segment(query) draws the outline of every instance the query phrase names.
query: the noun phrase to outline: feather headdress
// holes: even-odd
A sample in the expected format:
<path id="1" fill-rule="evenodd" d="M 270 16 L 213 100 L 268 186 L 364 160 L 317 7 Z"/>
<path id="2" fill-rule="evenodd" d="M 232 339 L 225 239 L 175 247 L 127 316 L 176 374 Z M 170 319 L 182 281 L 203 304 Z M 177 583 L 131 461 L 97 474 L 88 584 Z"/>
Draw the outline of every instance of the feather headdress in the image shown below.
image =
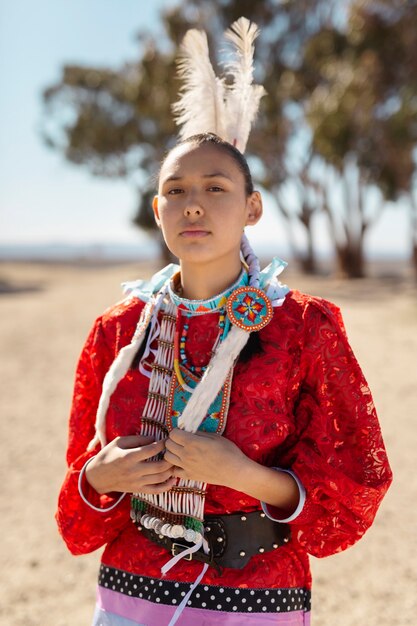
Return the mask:
<path id="1" fill-rule="evenodd" d="M 225 64 L 225 68 L 233 78 L 233 83 L 227 88 L 226 109 L 226 118 L 227 122 L 226 133 L 227 140 L 234 145 L 243 153 L 246 146 L 252 124 L 258 111 L 261 97 L 266 93 L 262 85 L 253 85 L 253 66 L 254 42 L 259 32 L 258 26 L 242 16 L 225 32 L 226 39 L 232 43 L 236 52 L 236 58 Z"/>
<path id="2" fill-rule="evenodd" d="M 233 45 L 235 59 L 223 63 L 227 75 L 233 80 L 229 85 L 224 78 L 217 77 L 210 61 L 206 33 L 195 29 L 187 31 L 180 48 L 180 55 L 178 63 L 178 76 L 184 80 L 180 98 L 173 106 L 176 123 L 181 127 L 179 135 L 183 138 L 202 132 L 213 132 L 234 145 L 243 153 L 245 149 L 251 126 L 256 116 L 261 98 L 265 91 L 262 86 L 253 84 L 253 66 L 254 42 L 259 32 L 257 25 L 250 22 L 246 17 L 240 17 L 225 33 L 226 40 Z"/>
<path id="3" fill-rule="evenodd" d="M 185 35 L 180 48 L 180 54 L 178 62 L 178 76 L 184 80 L 180 98 L 172 107 L 177 124 L 182 127 L 179 134 L 182 138 L 203 132 L 213 132 L 222 137 L 225 132 L 225 125 L 224 80 L 217 78 L 210 60 L 206 33 L 192 28 Z"/>

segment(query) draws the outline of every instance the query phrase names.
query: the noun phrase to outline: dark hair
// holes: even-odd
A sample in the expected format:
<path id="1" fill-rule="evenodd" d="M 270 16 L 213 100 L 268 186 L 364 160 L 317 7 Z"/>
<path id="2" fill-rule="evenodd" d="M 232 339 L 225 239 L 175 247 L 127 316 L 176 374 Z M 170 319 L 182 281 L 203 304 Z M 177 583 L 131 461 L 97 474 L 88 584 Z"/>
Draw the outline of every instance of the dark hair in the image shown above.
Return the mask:
<path id="1" fill-rule="evenodd" d="M 167 153 L 161 163 L 161 169 L 169 154 L 176 148 L 182 145 L 189 144 L 194 144 L 198 146 L 208 144 L 212 144 L 227 153 L 235 162 L 244 177 L 245 183 L 245 192 L 247 196 L 253 194 L 254 188 L 251 173 L 247 162 L 244 156 L 237 148 L 214 133 L 199 133 L 181 140 L 170 150 Z"/>

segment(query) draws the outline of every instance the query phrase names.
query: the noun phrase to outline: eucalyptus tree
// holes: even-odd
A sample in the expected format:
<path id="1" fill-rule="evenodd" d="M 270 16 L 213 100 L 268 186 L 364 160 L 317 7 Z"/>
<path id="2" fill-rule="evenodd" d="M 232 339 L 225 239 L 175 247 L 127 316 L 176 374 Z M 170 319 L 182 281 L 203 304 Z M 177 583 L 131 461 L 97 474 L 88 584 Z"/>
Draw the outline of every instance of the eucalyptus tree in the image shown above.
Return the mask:
<path id="1" fill-rule="evenodd" d="M 417 82 L 417 64 L 415 56 L 417 41 L 417 9 L 415 4 L 406 2 L 387 3 L 369 2 L 352 2 L 349 12 L 346 29 L 342 32 L 335 29 L 320 32 L 308 42 L 298 76 L 299 88 L 303 93 L 305 115 L 312 133 L 312 149 L 327 164 L 321 171 L 323 207 L 329 218 L 341 268 L 350 276 L 364 275 L 364 238 L 370 227 L 379 217 L 387 200 L 397 200 L 404 195 L 411 199 L 415 169 L 414 150 L 416 144 Z M 341 191 L 337 194 L 333 193 L 336 186 Z M 414 233 L 415 250 L 417 238 Z"/>
<path id="2" fill-rule="evenodd" d="M 366 234 L 381 212 L 386 200 L 406 196 L 415 211 L 414 249 L 417 264 L 417 199 L 412 193 L 415 173 L 414 152 L 416 125 L 416 6 L 415 2 L 387 1 L 286 0 L 282 1 L 223 0 L 208 3 L 203 0 L 185 0 L 161 13 L 162 36 L 139 33 L 137 58 L 114 69 L 66 65 L 58 82 L 45 90 L 43 136 L 48 145 L 61 151 L 68 160 L 88 169 L 93 175 L 125 178 L 138 189 L 137 225 L 150 229 L 155 228 L 150 201 L 155 188 L 152 178 L 166 149 L 175 141 L 176 132 L 170 106 L 177 98 L 179 83 L 175 77 L 175 59 L 179 43 L 188 27 L 204 28 L 208 33 L 214 66 L 226 54 L 219 41 L 223 30 L 242 14 L 256 22 L 263 32 L 256 45 L 255 80 L 265 86 L 268 95 L 261 102 L 260 112 L 249 140 L 247 151 L 257 182 L 272 194 L 286 226 L 294 255 L 306 271 L 316 270 L 316 244 L 313 226 L 316 215 L 322 211 L 328 216 L 330 232 L 340 267 L 348 276 L 362 276 L 365 271 L 363 250 Z M 301 247 L 293 233 L 301 229 L 305 236 Z"/>
<path id="3" fill-rule="evenodd" d="M 155 227 L 149 202 L 154 188 L 151 174 L 156 172 L 163 153 L 173 142 L 176 134 L 170 106 L 176 100 L 179 84 L 175 77 L 175 58 L 179 41 L 189 27 L 205 28 L 210 38 L 214 66 L 224 53 L 218 44 L 220 33 L 243 13 L 262 27 L 262 36 L 257 43 L 257 80 L 262 81 L 268 93 L 262 104 L 262 108 L 249 145 L 249 158 L 256 153 L 258 180 L 278 198 L 280 187 L 287 177 L 286 157 L 288 141 L 294 130 L 294 116 L 286 112 L 288 90 L 285 84 L 285 66 L 297 56 L 300 45 L 328 14 L 332 3 L 315 0 L 281 3 L 266 1 L 261 3 L 244 1 L 211 3 L 187 0 L 162 12 L 163 38 L 139 33 L 138 58 L 115 69 L 65 64 L 60 80 L 44 90 L 43 138 L 50 147 L 58 150 L 71 162 L 86 168 L 95 176 L 124 177 L 137 186 L 139 195 L 136 224 L 150 230 Z M 309 246 L 310 256 L 293 246 L 305 269 L 314 269 L 313 245 Z M 304 201 L 299 220 L 310 230 L 310 207 L 306 212 Z M 280 211 L 289 222 L 295 219 L 281 202 Z"/>

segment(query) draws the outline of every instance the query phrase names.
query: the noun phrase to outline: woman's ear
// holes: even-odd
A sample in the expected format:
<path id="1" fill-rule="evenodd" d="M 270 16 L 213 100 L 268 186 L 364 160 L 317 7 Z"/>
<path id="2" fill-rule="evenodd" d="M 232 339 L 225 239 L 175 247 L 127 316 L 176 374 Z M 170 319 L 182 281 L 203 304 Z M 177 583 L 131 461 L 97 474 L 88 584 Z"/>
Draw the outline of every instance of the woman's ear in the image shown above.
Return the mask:
<path id="1" fill-rule="evenodd" d="M 160 219 L 159 217 L 158 200 L 158 195 L 155 195 L 152 202 L 152 207 L 154 214 L 155 220 L 158 227 L 161 227 Z"/>
<path id="2" fill-rule="evenodd" d="M 259 191 L 254 191 L 247 199 L 247 216 L 245 225 L 253 225 L 257 223 L 261 217 L 263 213 L 262 197 Z"/>

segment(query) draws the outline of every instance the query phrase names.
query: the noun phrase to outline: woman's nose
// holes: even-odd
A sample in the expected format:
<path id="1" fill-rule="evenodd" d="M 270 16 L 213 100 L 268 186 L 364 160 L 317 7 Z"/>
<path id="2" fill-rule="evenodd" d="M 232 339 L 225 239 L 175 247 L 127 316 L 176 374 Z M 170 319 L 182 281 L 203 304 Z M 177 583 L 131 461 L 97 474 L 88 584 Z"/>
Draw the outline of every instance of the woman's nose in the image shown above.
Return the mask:
<path id="1" fill-rule="evenodd" d="M 194 216 L 198 217 L 202 215 L 203 215 L 204 211 L 202 207 L 198 201 L 195 197 L 190 197 L 188 200 L 184 209 L 184 214 L 186 217 L 190 217 Z"/>

